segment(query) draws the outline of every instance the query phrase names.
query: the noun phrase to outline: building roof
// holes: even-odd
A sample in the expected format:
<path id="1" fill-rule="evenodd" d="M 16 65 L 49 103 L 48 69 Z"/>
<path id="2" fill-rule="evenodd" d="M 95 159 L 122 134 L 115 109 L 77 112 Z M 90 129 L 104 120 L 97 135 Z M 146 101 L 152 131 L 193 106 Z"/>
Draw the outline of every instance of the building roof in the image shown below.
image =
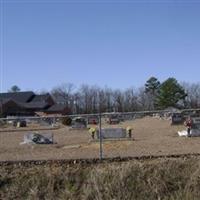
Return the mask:
<path id="1" fill-rule="evenodd" d="M 53 105 L 48 109 L 45 111 L 50 112 L 61 112 L 66 109 L 67 109 L 67 106 L 65 105 L 59 104 L 55 104 Z"/>
<path id="2" fill-rule="evenodd" d="M 69 110 L 66 105 L 62 105 L 56 104 L 55 103 L 49 93 L 40 95 L 37 95 L 33 92 L 29 91 L 28 92 L 24 92 L 4 93 L 0 93 L 0 108 L 6 104 L 7 105 L 9 105 L 6 107 L 10 107 L 10 110 L 14 112 L 18 109 L 19 109 L 21 113 L 21 110 L 23 110 L 25 114 L 27 112 L 32 112 L 32 113 L 41 111 L 46 113 L 46 114 L 50 113 L 54 113 L 63 114 L 69 111 Z"/>
<path id="3" fill-rule="evenodd" d="M 0 99 L 0 105 L 3 105 L 9 102 L 10 101 L 12 101 L 12 99 L 8 99 L 10 98 L 6 99 Z"/>
<path id="4" fill-rule="evenodd" d="M 13 102 L 17 105 L 19 104 L 12 99 L 8 98 L 9 99 L 0 99 L 0 106 L 7 104 L 9 102 Z"/>
<path id="5" fill-rule="evenodd" d="M 45 94 L 39 95 L 35 95 L 31 102 L 44 102 L 50 97 L 51 97 L 49 93 Z"/>
<path id="6" fill-rule="evenodd" d="M 24 103 L 30 101 L 33 96 L 36 95 L 32 92 L 30 91 L 26 91 L 28 92 L 16 92 L 4 93 L 0 93 L 0 99 L 11 99 L 16 102 Z"/>
<path id="7" fill-rule="evenodd" d="M 21 103 L 20 105 L 25 108 L 30 109 L 46 109 L 48 107 L 48 103 L 42 102 L 30 102 L 28 103 Z"/>

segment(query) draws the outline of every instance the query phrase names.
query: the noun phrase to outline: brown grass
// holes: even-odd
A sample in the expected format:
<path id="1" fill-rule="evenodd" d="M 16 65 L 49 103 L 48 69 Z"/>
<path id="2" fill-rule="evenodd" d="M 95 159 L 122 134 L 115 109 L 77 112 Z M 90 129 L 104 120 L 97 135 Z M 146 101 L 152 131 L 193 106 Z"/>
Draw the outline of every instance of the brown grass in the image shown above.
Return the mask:
<path id="1" fill-rule="evenodd" d="M 187 160 L 181 159 L 163 159 L 147 161 L 132 161 L 121 163 L 114 163 L 85 166 L 81 165 L 59 165 L 48 165 L 21 167 L 23 166 L 9 166 L 0 168 L 0 199 L 47 199 L 52 200 L 56 199 L 95 200 L 104 200 L 106 199 L 111 200 L 146 199 L 150 200 L 159 199 L 169 200 L 200 199 L 200 160 L 192 158 Z"/>

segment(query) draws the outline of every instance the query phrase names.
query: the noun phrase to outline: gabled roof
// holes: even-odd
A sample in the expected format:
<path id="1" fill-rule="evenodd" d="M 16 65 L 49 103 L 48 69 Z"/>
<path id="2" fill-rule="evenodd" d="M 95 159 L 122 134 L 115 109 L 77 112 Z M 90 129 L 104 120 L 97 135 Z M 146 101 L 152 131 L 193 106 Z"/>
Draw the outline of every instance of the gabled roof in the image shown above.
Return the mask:
<path id="1" fill-rule="evenodd" d="M 5 108 L 7 111 L 7 108 L 15 106 L 13 107 L 20 109 L 24 108 L 23 107 L 20 103 L 18 103 L 12 99 L 1 99 L 0 102 L 0 108 L 2 109 L 3 108 L 5 112 Z"/>
<path id="2" fill-rule="evenodd" d="M 0 99 L 0 106 L 3 105 L 7 104 L 9 102 L 14 102 L 16 104 L 18 103 L 13 100 L 13 99 L 8 98 L 6 99 Z"/>
<path id="3" fill-rule="evenodd" d="M 65 105 L 59 104 L 55 104 L 53 105 L 48 109 L 45 111 L 54 112 L 60 112 L 61 110 L 61 112 L 66 109 L 67 109 L 67 106 Z"/>
<path id="4" fill-rule="evenodd" d="M 44 102 L 50 97 L 51 97 L 49 93 L 45 94 L 39 95 L 35 95 L 35 97 L 33 98 L 31 102 Z"/>
<path id="5" fill-rule="evenodd" d="M 10 98 L 6 99 L 0 99 L 0 105 L 3 105 L 9 102 L 10 101 L 12 101 L 12 99 L 8 99 Z"/>
<path id="6" fill-rule="evenodd" d="M 27 92 L 16 92 L 4 93 L 0 93 L 0 99 L 11 99 L 16 102 L 24 103 L 29 101 L 35 94 L 33 92 L 29 91 Z"/>
<path id="7" fill-rule="evenodd" d="M 25 108 L 30 109 L 46 109 L 48 107 L 48 103 L 42 102 L 30 102 L 28 103 L 21 103 L 20 105 Z"/>

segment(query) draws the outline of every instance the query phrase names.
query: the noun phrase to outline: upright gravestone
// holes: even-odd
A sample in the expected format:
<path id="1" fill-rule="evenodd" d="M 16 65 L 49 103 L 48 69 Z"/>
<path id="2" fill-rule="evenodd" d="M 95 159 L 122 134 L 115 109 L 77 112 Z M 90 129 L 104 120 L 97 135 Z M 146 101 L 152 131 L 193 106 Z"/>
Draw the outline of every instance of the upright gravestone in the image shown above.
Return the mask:
<path id="1" fill-rule="evenodd" d="M 29 133 L 25 135 L 24 136 L 24 142 L 20 144 L 32 144 L 30 143 L 35 144 L 53 144 L 53 134 L 51 133 L 40 134 L 38 133 Z"/>
<path id="2" fill-rule="evenodd" d="M 72 129 L 82 129 L 87 128 L 87 123 L 86 119 L 81 117 L 76 117 L 78 118 L 74 118 L 72 121 L 72 127 L 71 125 Z"/>
<path id="3" fill-rule="evenodd" d="M 101 130 L 102 138 L 105 139 L 115 139 L 126 138 L 126 129 L 120 128 L 102 128 Z M 100 138 L 99 129 L 97 132 L 97 137 L 98 139 Z"/>
<path id="4" fill-rule="evenodd" d="M 192 127 L 190 133 L 191 136 L 195 137 L 200 136 L 200 118 L 198 117 L 194 118 L 192 118 Z"/>
<path id="5" fill-rule="evenodd" d="M 183 121 L 183 117 L 181 113 L 173 113 L 171 117 L 171 123 L 172 125 L 179 124 L 183 123 L 184 119 Z"/>
<path id="6" fill-rule="evenodd" d="M 199 137 L 200 135 L 200 117 L 195 117 L 197 118 L 192 118 L 192 126 L 190 132 L 190 136 L 193 137 Z M 185 130 L 183 131 L 179 131 L 178 134 L 180 136 L 189 136 L 187 131 Z"/>

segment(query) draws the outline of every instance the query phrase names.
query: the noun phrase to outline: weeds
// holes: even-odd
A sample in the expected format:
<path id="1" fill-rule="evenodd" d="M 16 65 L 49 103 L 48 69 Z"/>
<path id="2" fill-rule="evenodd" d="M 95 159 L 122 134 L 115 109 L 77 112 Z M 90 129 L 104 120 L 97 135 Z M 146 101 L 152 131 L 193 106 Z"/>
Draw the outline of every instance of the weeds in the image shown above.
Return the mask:
<path id="1" fill-rule="evenodd" d="M 80 165 L 68 166 L 47 166 L 17 167 L 19 168 L 5 167 L 0 169 L 0 199 L 40 199 L 49 200 L 53 199 L 100 200 L 111 200 L 146 199 L 150 200 L 157 199 L 170 200 L 183 199 L 200 199 L 200 160 L 190 159 L 184 160 L 178 159 L 176 160 L 170 160 L 148 161 L 143 162 L 133 161 L 122 163 L 118 163 L 104 164 L 84 167 Z"/>

